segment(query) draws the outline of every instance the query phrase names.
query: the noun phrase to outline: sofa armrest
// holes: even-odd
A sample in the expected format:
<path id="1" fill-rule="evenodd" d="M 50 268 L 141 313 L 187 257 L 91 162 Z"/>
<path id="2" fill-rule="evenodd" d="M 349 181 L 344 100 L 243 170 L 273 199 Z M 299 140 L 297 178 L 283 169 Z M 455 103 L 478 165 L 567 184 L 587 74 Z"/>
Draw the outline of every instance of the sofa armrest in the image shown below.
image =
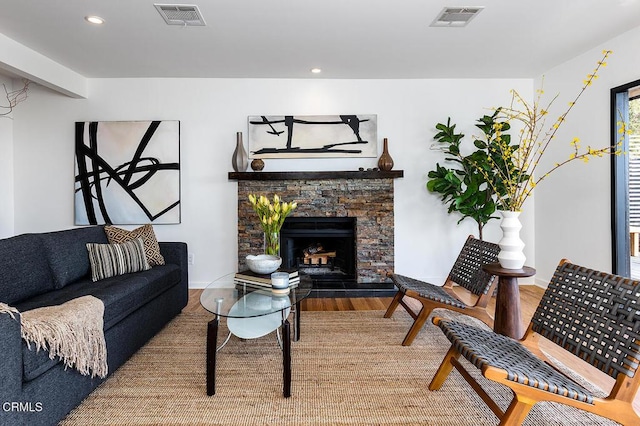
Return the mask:
<path id="1" fill-rule="evenodd" d="M 180 267 L 181 273 L 181 283 L 184 287 L 184 295 L 185 299 L 184 304 L 186 305 L 188 298 L 188 288 L 189 284 L 188 277 L 188 257 L 187 244 L 183 242 L 159 242 L 160 251 L 165 260 L 165 264 L 174 264 Z"/>
<path id="2" fill-rule="evenodd" d="M 16 396 L 20 394 L 22 389 L 23 364 L 22 359 L 22 341 L 21 334 L 20 315 L 16 313 L 14 319 L 8 314 L 0 313 L 0 352 L 2 359 L 0 363 L 0 403 L 15 400 Z"/>
<path id="3" fill-rule="evenodd" d="M 186 270 L 188 265 L 187 243 L 181 242 L 159 242 L 160 251 L 165 260 L 165 263 L 170 264 L 175 264 Z"/>

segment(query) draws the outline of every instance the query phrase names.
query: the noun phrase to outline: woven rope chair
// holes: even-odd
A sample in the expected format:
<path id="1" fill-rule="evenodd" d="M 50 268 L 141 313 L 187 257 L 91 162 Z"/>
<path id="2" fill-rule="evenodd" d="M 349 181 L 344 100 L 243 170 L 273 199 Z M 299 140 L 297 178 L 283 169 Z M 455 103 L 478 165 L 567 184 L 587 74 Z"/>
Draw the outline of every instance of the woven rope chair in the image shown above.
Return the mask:
<path id="1" fill-rule="evenodd" d="M 452 321 L 434 318 L 433 322 L 441 328 L 452 344 L 429 387 L 430 391 L 440 389 L 453 367 L 457 369 L 500 420 L 500 425 L 518 425 L 523 422 L 533 405 L 540 401 L 550 401 L 564 404 L 606 417 L 625 425 L 640 425 L 640 417 L 633 411 L 632 404 L 640 384 L 640 376 L 637 371 L 640 360 L 640 282 L 592 270 L 563 261 L 557 268 L 521 342 L 495 333 Z M 616 379 L 608 397 L 599 398 L 561 372 L 554 368 L 537 346 L 540 335 Z M 479 369 L 485 378 L 507 386 L 515 395 L 504 413 L 458 361 L 461 355 Z"/>
<path id="2" fill-rule="evenodd" d="M 391 278 L 399 290 L 389 305 L 384 317 L 389 319 L 400 304 L 414 318 L 414 322 L 401 344 L 408 347 L 413 341 L 425 323 L 434 308 L 444 308 L 463 313 L 477 318 L 492 327 L 493 319 L 487 312 L 486 307 L 494 292 L 497 281 L 494 276 L 483 271 L 482 265 L 496 262 L 499 251 L 498 245 L 469 236 L 455 262 L 443 286 L 438 286 L 394 273 Z M 454 283 L 468 290 L 477 297 L 475 304 L 468 305 L 458 298 L 453 289 Z M 407 296 L 421 301 L 422 307 L 418 314 L 412 310 L 403 299 Z"/>

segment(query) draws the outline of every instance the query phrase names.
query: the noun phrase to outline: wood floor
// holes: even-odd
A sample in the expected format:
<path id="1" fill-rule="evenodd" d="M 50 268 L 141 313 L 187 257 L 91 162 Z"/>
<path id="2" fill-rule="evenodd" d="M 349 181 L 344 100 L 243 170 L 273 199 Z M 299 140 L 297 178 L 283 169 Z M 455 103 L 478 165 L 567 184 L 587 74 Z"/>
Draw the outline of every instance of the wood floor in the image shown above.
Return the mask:
<path id="1" fill-rule="evenodd" d="M 391 300 L 390 296 L 383 298 L 309 298 L 302 301 L 301 311 L 334 311 L 357 310 L 386 310 Z M 571 366 L 588 380 L 607 392 L 612 388 L 614 382 L 612 378 L 598 370 L 588 365 L 578 358 L 560 349 L 550 342 L 543 342 L 543 347 L 549 354 L 565 364 Z M 544 292 L 542 288 L 530 285 L 524 285 L 520 287 L 522 320 L 525 326 L 529 323 Z M 189 293 L 189 303 L 183 312 L 206 312 L 199 302 L 202 289 L 191 289 Z M 474 301 L 474 297 L 464 289 L 456 288 L 456 292 L 462 300 L 469 304 Z M 640 414 L 640 391 L 634 401 L 634 410 Z M 420 306 L 419 302 L 406 298 L 407 303 L 418 311 Z M 489 304 L 488 308 L 492 316 L 495 309 L 495 297 Z M 399 345 L 405 336 L 399 336 L 398 343 Z M 380 321 L 384 320 L 381 315 Z M 428 324 L 424 326 L 432 326 Z"/>

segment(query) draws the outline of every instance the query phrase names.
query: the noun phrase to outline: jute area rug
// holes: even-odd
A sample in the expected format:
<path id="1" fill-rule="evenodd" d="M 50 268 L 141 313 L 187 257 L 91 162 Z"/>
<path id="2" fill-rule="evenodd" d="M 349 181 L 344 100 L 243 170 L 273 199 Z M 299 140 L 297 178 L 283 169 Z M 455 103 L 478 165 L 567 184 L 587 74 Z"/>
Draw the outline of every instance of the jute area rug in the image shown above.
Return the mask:
<path id="1" fill-rule="evenodd" d="M 427 387 L 449 346 L 448 341 L 437 327 L 428 323 L 410 348 L 400 344 L 411 323 L 411 318 L 400 308 L 391 319 L 383 319 L 383 311 L 302 312 L 301 340 L 292 344 L 292 397 L 285 400 L 282 394 L 282 356 L 273 333 L 257 340 L 243 340 L 233 337 L 218 354 L 216 395 L 207 397 L 205 386 L 205 353 L 206 327 L 211 315 L 190 313 L 178 316 L 62 421 L 62 425 L 283 425 L 497 425 L 498 420 L 455 369 L 439 392 L 430 392 Z M 525 425 L 593 425 L 614 424 L 602 418 L 562 405 L 544 403 L 536 405 L 525 421 Z M 485 380 L 483 385 L 505 409 L 510 399 L 510 390 Z M 221 332 L 227 332 L 222 320 Z"/>

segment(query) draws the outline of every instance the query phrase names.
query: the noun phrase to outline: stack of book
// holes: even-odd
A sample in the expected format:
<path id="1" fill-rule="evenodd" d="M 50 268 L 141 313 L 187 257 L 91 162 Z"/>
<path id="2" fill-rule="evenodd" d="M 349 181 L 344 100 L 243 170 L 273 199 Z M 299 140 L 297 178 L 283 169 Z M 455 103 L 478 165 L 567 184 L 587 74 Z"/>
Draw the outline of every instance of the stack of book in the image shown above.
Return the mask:
<path id="1" fill-rule="evenodd" d="M 259 274 L 247 269 L 236 273 L 234 278 L 235 284 L 245 284 L 260 287 L 271 288 L 271 274 Z M 300 280 L 300 278 L 298 270 L 294 270 L 278 269 L 278 272 L 285 272 L 289 273 L 289 289 L 297 286 Z"/>

